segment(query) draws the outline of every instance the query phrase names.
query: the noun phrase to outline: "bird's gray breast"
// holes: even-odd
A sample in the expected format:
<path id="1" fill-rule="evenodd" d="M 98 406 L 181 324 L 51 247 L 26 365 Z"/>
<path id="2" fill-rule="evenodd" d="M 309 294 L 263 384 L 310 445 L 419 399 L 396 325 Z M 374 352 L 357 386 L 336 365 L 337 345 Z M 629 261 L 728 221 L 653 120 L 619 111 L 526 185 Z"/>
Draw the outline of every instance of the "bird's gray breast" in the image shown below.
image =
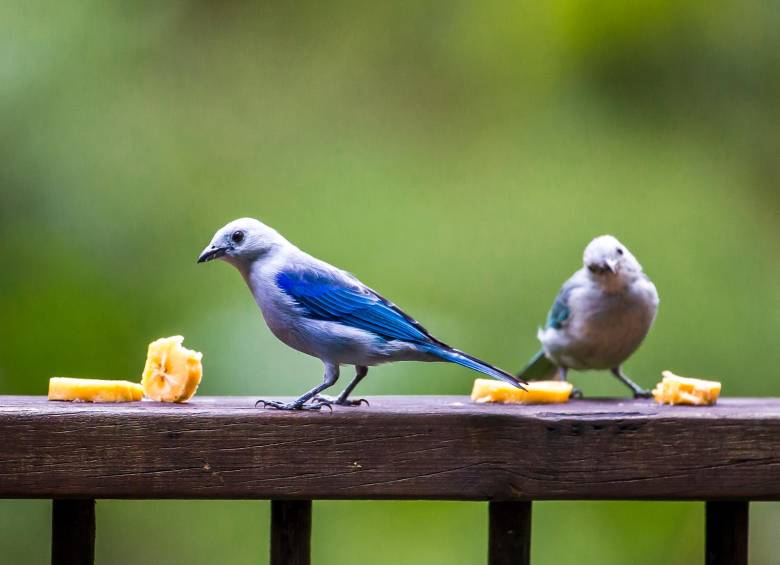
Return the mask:
<path id="1" fill-rule="evenodd" d="M 547 353 L 560 364 L 577 370 L 607 369 L 619 366 L 637 349 L 647 334 L 655 318 L 658 302 L 654 286 L 649 281 L 641 280 L 621 292 L 605 293 L 597 285 L 590 285 L 574 290 L 569 298 L 570 318 L 561 330 L 545 330 L 540 336 Z"/>
<path id="2" fill-rule="evenodd" d="M 275 270 L 264 265 L 253 265 L 252 270 L 242 273 L 267 325 L 273 334 L 281 341 L 291 347 L 305 353 L 313 354 L 300 328 L 300 316 L 296 310 L 296 306 L 293 300 L 279 289 L 275 282 L 274 276 Z"/>

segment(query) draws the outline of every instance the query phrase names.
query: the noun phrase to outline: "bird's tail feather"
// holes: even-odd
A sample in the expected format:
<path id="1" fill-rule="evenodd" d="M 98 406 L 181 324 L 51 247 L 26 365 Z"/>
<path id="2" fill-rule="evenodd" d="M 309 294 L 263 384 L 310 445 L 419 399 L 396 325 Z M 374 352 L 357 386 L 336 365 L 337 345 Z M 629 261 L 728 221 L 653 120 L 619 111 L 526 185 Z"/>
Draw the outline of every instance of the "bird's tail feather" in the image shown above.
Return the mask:
<path id="1" fill-rule="evenodd" d="M 518 388 L 525 390 L 523 386 L 525 383 L 516 377 L 505 371 L 468 354 L 453 348 L 436 346 L 428 348 L 428 352 L 446 361 L 458 364 L 491 377 L 508 383 Z"/>
<path id="2" fill-rule="evenodd" d="M 544 350 L 539 350 L 531 359 L 525 367 L 517 375 L 518 378 L 525 380 L 541 380 L 551 378 L 559 368 L 545 355 Z"/>

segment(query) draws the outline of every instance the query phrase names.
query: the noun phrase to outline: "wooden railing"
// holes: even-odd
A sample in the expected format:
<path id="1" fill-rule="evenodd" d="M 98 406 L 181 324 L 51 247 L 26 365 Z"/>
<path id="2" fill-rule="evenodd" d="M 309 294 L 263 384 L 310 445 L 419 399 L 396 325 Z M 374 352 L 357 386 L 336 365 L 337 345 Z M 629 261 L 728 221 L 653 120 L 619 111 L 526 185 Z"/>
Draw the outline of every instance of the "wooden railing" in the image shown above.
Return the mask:
<path id="1" fill-rule="evenodd" d="M 562 405 L 534 406 L 475 405 L 464 397 L 375 397 L 369 407 L 337 408 L 332 412 L 284 412 L 254 409 L 254 398 L 200 397 L 179 406 L 147 402 L 109 405 L 51 402 L 39 397 L 0 397 L 0 498 L 53 498 L 52 563 L 85 564 L 93 562 L 95 527 L 94 500 L 100 498 L 177 499 L 272 499 L 271 564 L 309 564 L 312 499 L 433 499 L 489 501 L 489 563 L 495 565 L 529 563 L 532 500 L 706 500 L 706 564 L 737 565 L 748 563 L 748 500 L 780 500 L 780 399 L 724 399 L 715 407 L 661 407 L 651 401 L 581 400 Z"/>

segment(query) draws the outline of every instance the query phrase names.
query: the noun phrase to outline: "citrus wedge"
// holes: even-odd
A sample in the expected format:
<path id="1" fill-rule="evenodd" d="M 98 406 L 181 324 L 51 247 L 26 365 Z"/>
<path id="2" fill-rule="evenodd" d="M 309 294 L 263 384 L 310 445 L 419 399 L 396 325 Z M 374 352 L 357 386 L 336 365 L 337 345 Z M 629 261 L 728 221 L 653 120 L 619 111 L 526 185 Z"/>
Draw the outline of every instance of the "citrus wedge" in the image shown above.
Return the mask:
<path id="1" fill-rule="evenodd" d="M 150 399 L 165 402 L 184 402 L 191 398 L 195 393 L 202 377 L 202 353 L 187 349 L 182 346 L 183 336 L 174 336 L 156 340 L 149 345 L 145 367 L 142 376 L 143 393 Z"/>
<path id="2" fill-rule="evenodd" d="M 490 402 L 501 403 L 534 404 L 564 403 L 568 401 L 573 388 L 573 384 L 563 381 L 531 381 L 525 386 L 527 390 L 522 390 L 504 382 L 490 379 L 476 379 L 471 394 L 471 399 L 478 403 L 486 403 Z"/>
<path id="3" fill-rule="evenodd" d="M 660 404 L 708 405 L 715 405 L 721 390 L 721 382 L 683 377 L 676 375 L 669 371 L 663 371 L 663 380 L 658 383 L 653 391 L 653 397 Z"/>
<path id="4" fill-rule="evenodd" d="M 53 400 L 79 401 L 90 402 L 117 402 L 140 401 L 143 395 L 143 388 L 140 384 L 119 380 L 106 380 L 56 377 L 52 377 L 49 382 L 48 399 Z"/>

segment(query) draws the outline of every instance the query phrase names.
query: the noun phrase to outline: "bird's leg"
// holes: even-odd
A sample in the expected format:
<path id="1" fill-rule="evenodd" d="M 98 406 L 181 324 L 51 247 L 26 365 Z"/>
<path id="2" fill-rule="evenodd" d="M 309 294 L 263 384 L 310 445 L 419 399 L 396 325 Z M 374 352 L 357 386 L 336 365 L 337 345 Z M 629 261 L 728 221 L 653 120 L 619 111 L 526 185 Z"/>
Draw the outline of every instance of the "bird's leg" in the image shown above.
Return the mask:
<path id="1" fill-rule="evenodd" d="M 332 363 L 325 363 L 325 371 L 323 381 L 321 384 L 308 391 L 292 402 L 286 403 L 275 401 L 258 400 L 255 405 L 261 404 L 265 407 L 273 408 L 281 410 L 320 410 L 323 406 L 330 407 L 331 402 L 327 401 L 320 401 L 310 404 L 305 404 L 311 399 L 315 397 L 322 391 L 336 383 L 339 376 L 339 368 L 338 364 Z"/>
<path id="2" fill-rule="evenodd" d="M 356 374 L 352 381 L 347 386 L 337 398 L 335 403 L 339 405 L 354 406 L 358 406 L 362 403 L 368 405 L 368 401 L 362 398 L 353 400 L 348 400 L 348 397 L 354 389 L 368 373 L 368 367 L 364 366 L 356 366 Z"/>
<path id="3" fill-rule="evenodd" d="M 563 382 L 567 382 L 568 368 L 561 365 L 555 375 L 555 379 Z M 579 388 L 573 387 L 571 395 L 574 398 L 583 398 L 583 393 Z"/>
<path id="4" fill-rule="evenodd" d="M 345 406 L 358 406 L 364 403 L 367 405 L 369 404 L 367 400 L 362 398 L 352 400 L 348 400 L 348 397 L 357 385 L 368 373 L 368 367 L 358 365 L 356 368 L 356 374 L 354 378 L 347 386 L 338 397 L 334 398 L 319 395 L 313 399 L 316 403 L 322 400 L 338 405 Z"/>
<path id="5" fill-rule="evenodd" d="M 611 372 L 624 384 L 631 389 L 635 398 L 650 398 L 652 395 L 651 391 L 644 389 L 634 382 L 627 376 L 623 372 L 620 366 L 611 369 Z"/>

